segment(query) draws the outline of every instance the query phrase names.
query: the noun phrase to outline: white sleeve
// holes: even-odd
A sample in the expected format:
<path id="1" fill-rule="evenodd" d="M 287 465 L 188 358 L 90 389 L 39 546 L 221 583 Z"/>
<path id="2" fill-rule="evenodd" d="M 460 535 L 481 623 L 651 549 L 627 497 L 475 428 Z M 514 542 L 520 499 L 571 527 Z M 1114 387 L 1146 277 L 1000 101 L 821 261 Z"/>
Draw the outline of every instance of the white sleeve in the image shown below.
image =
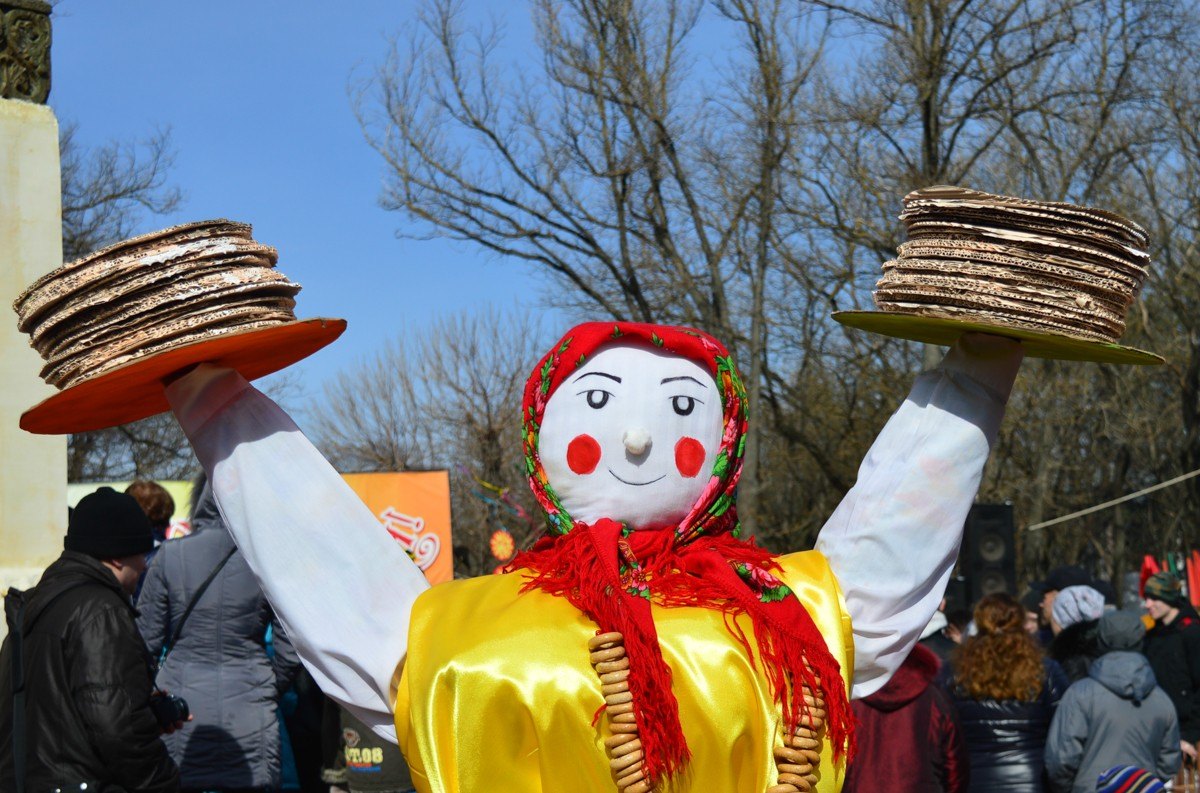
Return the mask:
<path id="1" fill-rule="evenodd" d="M 219 510 L 300 656 L 321 689 L 383 737 L 395 742 L 393 676 L 406 655 L 410 611 L 415 600 L 429 585 L 419 569 L 281 408 L 231 370 L 204 364 L 167 387 L 169 402 L 210 478 Z"/>
<path id="2" fill-rule="evenodd" d="M 1018 342 L 970 333 L 962 338 L 936 369 L 919 376 L 906 400 L 888 422 L 864 458 L 856 482 L 821 531 L 816 548 L 826 556 L 843 591 L 852 622 L 855 653 L 852 698 L 866 697 L 881 688 L 905 659 L 939 605 L 959 550 L 965 519 L 979 487 L 982 472 L 1003 415 L 1005 404 L 1024 353 Z"/>

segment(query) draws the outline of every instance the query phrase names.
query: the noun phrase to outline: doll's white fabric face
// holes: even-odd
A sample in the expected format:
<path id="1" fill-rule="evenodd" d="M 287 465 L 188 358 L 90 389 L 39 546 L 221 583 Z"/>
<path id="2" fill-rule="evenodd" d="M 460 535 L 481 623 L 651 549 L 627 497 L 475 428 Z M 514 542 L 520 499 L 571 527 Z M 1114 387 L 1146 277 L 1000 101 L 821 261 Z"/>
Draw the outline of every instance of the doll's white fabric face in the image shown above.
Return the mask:
<path id="1" fill-rule="evenodd" d="M 721 398 L 716 383 L 703 366 L 685 358 L 629 344 L 606 345 L 558 386 L 546 404 L 539 435 L 539 455 L 550 485 L 571 517 L 589 523 L 605 518 L 626 522 L 637 528 L 675 524 L 685 517 L 708 483 L 719 448 L 723 426 Z"/>

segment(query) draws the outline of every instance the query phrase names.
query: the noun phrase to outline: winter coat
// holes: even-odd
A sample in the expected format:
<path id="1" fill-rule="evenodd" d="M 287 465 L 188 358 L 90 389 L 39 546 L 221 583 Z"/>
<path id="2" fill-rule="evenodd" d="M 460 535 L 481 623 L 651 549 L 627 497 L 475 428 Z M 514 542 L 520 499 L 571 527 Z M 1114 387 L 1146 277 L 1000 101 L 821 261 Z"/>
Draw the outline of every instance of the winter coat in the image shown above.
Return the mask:
<path id="1" fill-rule="evenodd" d="M 1195 744 L 1200 740 L 1200 619 L 1191 607 L 1185 605 L 1175 620 L 1169 624 L 1157 623 L 1146 635 L 1144 650 L 1158 684 L 1172 700 L 1177 712 L 1182 740 Z"/>
<path id="2" fill-rule="evenodd" d="M 1047 652 L 1048 656 L 1059 664 L 1071 683 L 1087 678 L 1090 666 L 1101 654 L 1098 639 L 1098 628 L 1099 620 L 1088 620 L 1068 626 L 1052 639 Z"/>
<path id="3" fill-rule="evenodd" d="M 945 630 L 949 623 L 943 612 L 937 611 L 933 616 L 920 637 L 919 644 L 932 651 L 938 658 L 943 666 L 949 663 L 952 653 L 959 645 L 945 635 Z"/>
<path id="4" fill-rule="evenodd" d="M 1044 662 L 1045 674 L 1042 692 L 1035 701 L 973 699 L 959 686 L 953 686 L 951 692 L 957 707 L 970 758 L 971 793 L 1042 793 L 1045 789 L 1043 779 L 1045 740 L 1054 712 L 1069 683 L 1061 669 L 1055 662 L 1048 659 Z"/>
<path id="5" fill-rule="evenodd" d="M 66 789 L 118 787 L 130 793 L 162 793 L 179 790 L 179 774 L 161 739 L 159 725 L 149 706 L 153 685 L 151 665 L 135 623 L 135 610 L 113 573 L 96 558 L 66 550 L 44 573 L 36 588 L 28 592 L 22 620 L 25 691 L 26 789 L 32 792 Z M 0 790 L 15 790 L 12 744 L 13 698 L 11 671 L 15 624 L 11 624 L 0 654 Z"/>
<path id="6" fill-rule="evenodd" d="M 1054 790 L 1076 793 L 1095 793 L 1099 776 L 1112 766 L 1129 765 L 1148 770 L 1164 780 L 1171 778 L 1178 770 L 1181 760 L 1178 725 L 1174 707 L 1163 690 L 1157 686 L 1150 665 L 1139 652 L 1109 652 L 1093 663 L 1088 677 L 1072 685 L 1063 697 L 1052 722 L 1046 745 L 1046 768 Z"/>
<path id="7" fill-rule="evenodd" d="M 843 793 L 868 793 L 885 790 L 901 793 L 965 793 L 968 789 L 968 758 L 954 705 L 947 694 L 933 682 L 941 664 L 934 653 L 918 644 L 884 687 L 868 697 L 851 702 L 857 721 L 857 751 L 847 770 Z"/>
<path id="8" fill-rule="evenodd" d="M 277 705 L 298 666 L 296 654 L 277 624 L 273 627 L 275 658 L 269 659 L 265 639 L 275 617 L 242 554 L 236 550 L 212 581 L 185 622 L 178 641 L 161 664 L 157 684 L 188 701 L 194 717 L 183 729 L 165 738 L 169 751 L 179 765 L 184 789 L 280 788 L 281 752 Z M 193 513 L 193 534 L 163 544 L 150 565 L 140 597 L 138 623 L 151 654 L 159 657 L 197 589 L 234 545 L 206 488 Z"/>

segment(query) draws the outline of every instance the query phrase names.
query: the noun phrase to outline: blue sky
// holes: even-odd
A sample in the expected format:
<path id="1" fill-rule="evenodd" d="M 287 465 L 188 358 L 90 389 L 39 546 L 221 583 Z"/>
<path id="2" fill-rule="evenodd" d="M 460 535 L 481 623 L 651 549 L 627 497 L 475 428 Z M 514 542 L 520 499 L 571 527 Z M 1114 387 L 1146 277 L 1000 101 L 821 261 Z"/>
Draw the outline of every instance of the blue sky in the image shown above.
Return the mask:
<path id="1" fill-rule="evenodd" d="M 273 1 L 135 2 L 128 0 L 60 0 L 53 19 L 53 81 L 50 102 L 61 122 L 77 122 L 79 139 L 85 146 L 144 137 L 158 127 L 170 127 L 177 156 L 171 180 L 186 192 L 182 208 L 171 216 L 146 218 L 143 231 L 198 219 L 225 217 L 253 223 L 256 239 L 280 248 L 280 269 L 304 287 L 296 307 L 298 316 L 342 316 L 350 322 L 344 338 L 299 366 L 308 395 L 318 399 L 322 381 L 375 351 L 385 338 L 440 316 L 486 306 L 537 305 L 542 281 L 529 266 L 484 255 L 470 247 L 441 240 L 396 239 L 397 229 L 411 230 L 402 214 L 385 212 L 377 204 L 384 164 L 365 142 L 353 113 L 347 87 L 355 75 L 363 76 L 384 58 L 390 35 L 409 22 L 415 2 L 364 0 L 341 4 Z M 519 39 L 529 28 L 524 4 L 465 3 L 468 15 L 481 15 L 485 9 L 514 8 L 506 27 Z"/>

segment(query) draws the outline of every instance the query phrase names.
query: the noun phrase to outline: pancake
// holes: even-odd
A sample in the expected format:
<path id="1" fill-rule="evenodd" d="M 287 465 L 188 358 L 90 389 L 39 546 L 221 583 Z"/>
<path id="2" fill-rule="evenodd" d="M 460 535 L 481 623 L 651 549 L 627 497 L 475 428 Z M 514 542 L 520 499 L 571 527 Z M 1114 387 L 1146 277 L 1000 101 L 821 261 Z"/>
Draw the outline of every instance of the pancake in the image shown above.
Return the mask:
<path id="1" fill-rule="evenodd" d="M 898 247 L 897 258 L 885 263 L 874 291 L 875 306 L 881 311 L 1014 327 L 1096 342 L 1115 343 L 1125 331 L 1127 313 L 1149 272 L 1148 234 L 1136 223 L 1108 211 L 1056 202 L 1040 202 L 940 185 L 906 195 L 902 215 L 909 239 Z"/>
<path id="2" fill-rule="evenodd" d="M 14 301 L 19 328 L 30 335 L 30 343 L 43 359 L 42 379 L 63 390 L 154 353 L 228 334 L 294 322 L 295 297 L 301 287 L 273 268 L 279 256 L 274 248 L 254 241 L 250 225 L 227 220 L 211 220 L 177 226 L 125 240 L 60 267 L 37 280 Z"/>

